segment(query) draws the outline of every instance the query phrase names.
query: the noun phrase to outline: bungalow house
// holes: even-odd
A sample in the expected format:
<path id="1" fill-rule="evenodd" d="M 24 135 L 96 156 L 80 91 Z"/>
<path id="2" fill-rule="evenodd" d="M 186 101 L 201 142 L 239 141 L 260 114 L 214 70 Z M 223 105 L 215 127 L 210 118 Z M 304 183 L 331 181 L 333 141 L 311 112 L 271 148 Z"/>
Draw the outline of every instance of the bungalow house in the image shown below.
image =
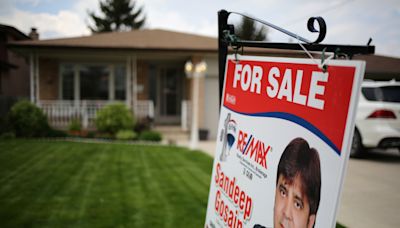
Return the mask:
<path id="1" fill-rule="evenodd" d="M 216 138 L 219 106 L 218 67 L 218 50 L 216 38 L 164 30 L 138 30 L 127 32 L 116 32 L 96 34 L 90 36 L 47 40 L 33 40 L 13 42 L 7 46 L 13 50 L 24 55 L 29 58 L 30 76 L 30 99 L 46 112 L 52 125 L 56 127 L 66 128 L 72 119 L 80 119 L 84 127 L 93 127 L 93 120 L 97 111 L 108 103 L 118 101 L 123 102 L 131 109 L 138 119 L 152 118 L 155 125 L 171 125 L 180 126 L 185 130 L 189 129 L 191 113 L 192 87 L 192 80 L 185 75 L 184 66 L 187 61 L 197 62 L 205 60 L 207 67 L 204 77 L 200 78 L 198 124 L 200 128 L 208 131 L 210 138 Z M 298 51 L 264 49 L 262 52 L 249 48 L 244 51 L 270 56 L 307 57 L 305 53 Z"/>
<path id="2" fill-rule="evenodd" d="M 214 107 L 208 104 L 207 111 L 203 111 L 200 126 L 204 127 L 210 121 L 207 113 L 212 112 L 217 116 L 218 111 L 217 60 L 217 44 L 214 38 L 186 34 L 160 30 L 138 30 L 130 32 L 116 32 L 97 34 L 91 36 L 48 40 L 35 40 L 11 43 L 8 47 L 17 52 L 22 53 L 30 59 L 30 99 L 46 112 L 52 125 L 56 127 L 67 127 L 70 120 L 76 118 L 82 120 L 84 127 L 92 127 L 95 114 L 99 109 L 108 103 L 116 101 L 124 102 L 134 113 L 140 119 L 149 117 L 154 119 L 155 124 L 188 124 L 190 101 L 190 81 L 185 75 L 184 68 L 185 62 L 189 60 L 194 61 L 205 60 L 208 65 L 207 76 L 202 80 L 201 99 L 200 103 L 210 100 L 214 101 Z M 204 86 L 215 87 L 215 94 L 204 93 Z"/>
<path id="3" fill-rule="evenodd" d="M 202 36 L 157 29 L 153 30 L 138 30 L 127 32 L 116 32 L 96 34 L 90 36 L 47 40 L 33 40 L 16 42 L 9 44 L 9 48 L 28 57 L 30 65 L 30 99 L 45 111 L 52 126 L 66 128 L 72 119 L 80 119 L 84 127 L 93 127 L 93 120 L 97 111 L 108 103 L 117 101 L 124 102 L 134 113 L 138 119 L 152 118 L 156 125 L 179 125 L 185 130 L 189 129 L 192 95 L 191 90 L 192 80 L 185 76 L 184 66 L 187 61 L 197 62 L 205 60 L 207 67 L 204 77 L 200 78 L 199 101 L 199 127 L 208 131 L 210 138 L 215 138 L 218 119 L 219 102 L 218 81 L 218 50 L 216 38 Z M 288 56 L 288 51 L 273 51 L 275 56 Z M 294 52 L 290 55 L 296 57 L 305 57 L 303 53 Z"/>

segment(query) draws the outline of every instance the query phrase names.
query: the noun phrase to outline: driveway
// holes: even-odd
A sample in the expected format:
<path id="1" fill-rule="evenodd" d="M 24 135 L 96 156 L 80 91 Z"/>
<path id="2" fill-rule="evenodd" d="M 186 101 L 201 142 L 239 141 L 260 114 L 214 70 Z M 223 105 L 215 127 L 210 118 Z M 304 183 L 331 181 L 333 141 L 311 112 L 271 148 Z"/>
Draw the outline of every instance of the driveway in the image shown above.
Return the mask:
<path id="1" fill-rule="evenodd" d="M 362 159 L 350 159 L 341 200 L 341 203 L 337 219 L 344 225 L 350 228 L 354 228 L 399 227 L 400 223 L 400 193 L 400 180 L 399 176 L 400 172 L 400 156 L 397 150 L 388 151 L 372 150 Z"/>

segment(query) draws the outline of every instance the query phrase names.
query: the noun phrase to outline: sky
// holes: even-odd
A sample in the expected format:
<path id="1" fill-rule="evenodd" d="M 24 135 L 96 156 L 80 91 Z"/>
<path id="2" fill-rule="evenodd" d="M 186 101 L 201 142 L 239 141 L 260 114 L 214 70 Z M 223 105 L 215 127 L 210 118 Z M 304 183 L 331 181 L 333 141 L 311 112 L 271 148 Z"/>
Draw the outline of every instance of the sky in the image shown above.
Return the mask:
<path id="1" fill-rule="evenodd" d="M 143 6 L 146 17 L 145 27 L 149 29 L 159 28 L 210 36 L 217 37 L 217 12 L 222 9 L 234 12 L 245 13 L 281 27 L 310 40 L 316 40 L 316 34 L 310 33 L 306 26 L 308 18 L 315 16 L 321 16 L 325 19 L 327 26 L 327 36 L 321 44 L 359 45 L 366 45 L 369 39 L 372 38 L 372 45 L 376 45 L 376 54 L 396 57 L 400 57 L 400 0 L 265 0 L 206 0 L 198 1 L 176 0 L 137 0 L 137 6 Z M 50 39 L 91 35 L 88 26 L 92 24 L 87 12 L 94 12 L 100 15 L 99 0 L 0 0 L 0 24 L 5 24 L 13 26 L 25 33 L 29 33 L 31 27 L 37 27 L 41 39 Z M 288 36 L 269 28 L 268 36 L 269 40 L 275 42 L 294 42 Z M 236 23 L 240 20 L 240 16 L 230 15 L 229 22 Z"/>

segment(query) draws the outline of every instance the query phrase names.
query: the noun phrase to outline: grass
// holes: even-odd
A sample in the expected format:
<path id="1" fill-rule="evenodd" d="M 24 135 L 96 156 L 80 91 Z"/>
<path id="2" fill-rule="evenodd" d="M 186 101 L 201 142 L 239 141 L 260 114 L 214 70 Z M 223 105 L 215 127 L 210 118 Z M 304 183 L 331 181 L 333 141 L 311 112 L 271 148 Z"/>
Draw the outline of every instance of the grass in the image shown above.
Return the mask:
<path id="1" fill-rule="evenodd" d="M 212 159 L 204 154 L 174 147 L 147 146 L 114 144 L 90 144 L 66 142 L 45 142 L 25 140 L 15 140 L 11 141 L 0 141 L 0 227 L 203 227 L 205 216 L 212 165 Z"/>

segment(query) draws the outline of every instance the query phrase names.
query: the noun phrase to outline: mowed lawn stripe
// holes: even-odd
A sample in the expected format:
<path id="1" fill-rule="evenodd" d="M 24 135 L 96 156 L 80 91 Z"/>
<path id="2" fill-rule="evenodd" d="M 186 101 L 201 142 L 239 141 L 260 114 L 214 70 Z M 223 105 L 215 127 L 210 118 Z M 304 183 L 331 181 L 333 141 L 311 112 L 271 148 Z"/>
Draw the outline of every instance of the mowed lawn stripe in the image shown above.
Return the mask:
<path id="1" fill-rule="evenodd" d="M 164 166 L 157 165 L 163 168 L 158 172 L 164 175 L 155 175 L 159 182 L 163 184 L 164 193 L 168 195 L 172 205 L 177 207 L 173 210 L 178 211 L 183 208 L 179 213 L 174 214 L 174 220 L 178 221 L 179 226 L 182 227 L 191 222 L 186 220 L 190 217 L 189 213 L 197 215 L 197 217 L 204 217 L 205 215 L 202 205 L 206 204 L 208 191 L 201 191 L 209 186 L 198 188 L 196 181 L 191 178 L 191 173 L 193 169 L 197 170 L 193 164 L 188 163 L 187 159 L 180 159 L 182 155 L 193 154 L 190 156 L 206 156 L 203 154 L 199 154 L 195 152 L 189 152 L 180 148 L 175 148 L 173 153 L 159 153 L 157 161 L 162 162 Z M 200 221 L 196 226 L 202 226 L 205 221 Z M 201 198 L 202 192 L 204 192 L 205 197 Z M 207 180 L 211 177 L 208 175 Z M 188 185 L 187 182 L 193 183 Z"/>
<path id="2" fill-rule="evenodd" d="M 13 150 L 12 153 L 0 153 L 0 163 L 10 159 L 14 160 L 15 164 L 9 171 L 0 173 L 0 178 L 17 171 L 11 180 L 5 181 L 16 191 L 4 190 L 4 185 L 0 185 L 0 227 L 7 227 L 161 227 L 203 227 L 211 172 L 212 159 L 204 154 L 175 147 L 129 145 L 113 144 L 93 144 L 62 142 L 44 142 L 17 140 L 18 141 L 0 142 L 0 150 Z M 41 159 L 31 159 L 30 166 L 23 169 L 19 168 L 16 161 L 20 159 L 23 166 L 30 156 L 35 157 L 40 154 Z M 12 193 L 13 197 L 7 197 Z"/>
<path id="3" fill-rule="evenodd" d="M 39 161 L 33 166 L 31 174 L 34 174 L 26 184 L 29 184 L 30 188 L 27 188 L 26 194 L 31 197 L 24 198 L 24 209 L 21 214 L 22 219 L 17 221 L 21 221 L 22 223 L 16 225 L 19 227 L 44 226 L 50 222 L 49 218 L 61 208 L 66 199 L 60 200 L 63 190 L 71 184 L 71 180 L 78 171 L 76 167 L 79 163 L 79 159 L 74 151 L 69 151 L 67 145 L 62 145 L 56 146 L 50 142 L 49 145 L 48 150 L 51 156 L 47 156 L 43 159 Z M 26 172 L 20 175 L 26 176 Z"/>
<path id="4" fill-rule="evenodd" d="M 175 154 L 174 159 L 181 165 L 174 169 L 175 175 L 179 177 L 179 182 L 191 193 L 190 196 L 196 197 L 197 202 L 201 202 L 207 197 L 208 193 L 200 190 L 209 186 L 210 175 L 204 176 L 204 172 L 191 162 L 187 157 L 183 156 L 179 156 L 179 154 Z M 187 181 L 194 184 L 187 185 Z M 204 193 L 207 195 L 200 195 Z M 189 152 L 192 153 L 197 153 L 195 152 Z"/>
<path id="5" fill-rule="evenodd" d="M 154 227 L 161 227 L 159 226 L 171 227 L 171 203 L 167 194 L 166 189 L 163 185 L 164 183 L 168 183 L 169 186 L 173 186 L 177 183 L 171 182 L 167 182 L 169 173 L 165 168 L 165 162 L 160 161 L 160 156 L 161 154 L 158 147 L 153 147 L 151 153 L 146 153 L 145 151 L 141 151 L 140 156 L 143 163 L 143 169 L 137 172 L 143 172 L 143 177 L 142 181 L 146 182 L 148 187 L 153 194 L 147 196 L 145 200 L 147 201 L 147 212 L 149 216 L 153 216 L 153 221 L 149 224 Z M 172 151 L 168 152 L 172 154 L 176 152 L 171 150 Z M 158 202 L 162 203 L 157 206 Z M 179 192 L 175 193 L 179 195 Z"/>
<path id="6" fill-rule="evenodd" d="M 62 225 L 70 224 L 76 226 L 81 220 L 80 214 L 82 206 L 86 201 L 87 191 L 85 191 L 88 185 L 87 178 L 91 177 L 92 166 L 88 165 L 87 160 L 92 161 L 96 159 L 95 157 L 96 155 L 101 156 L 102 152 L 95 150 L 93 148 L 81 147 L 81 151 L 70 151 L 69 156 L 73 156 L 75 160 L 73 163 L 67 164 L 70 168 L 66 171 L 71 177 L 68 183 L 64 185 L 56 195 L 53 201 L 60 202 L 54 210 L 49 219 L 47 225 L 50 226 L 59 226 L 60 221 L 59 218 L 63 218 Z M 68 203 L 63 203 L 67 200 L 72 200 Z"/>
<path id="7" fill-rule="evenodd" d="M 201 163 L 201 160 L 192 160 L 192 157 L 199 157 L 203 156 L 209 158 L 203 154 L 200 155 L 202 156 L 190 156 L 190 154 L 189 153 L 185 153 L 186 156 L 176 156 L 176 159 L 181 161 L 183 164 L 187 164 L 183 167 L 188 167 L 188 173 L 186 173 L 187 176 L 197 181 L 193 182 L 198 186 L 191 186 L 196 188 L 197 189 L 201 189 L 205 187 L 209 187 L 210 181 L 210 170 L 212 169 L 212 165 L 208 165 L 206 169 L 200 167 L 196 164 Z M 197 151 L 198 152 L 189 152 L 191 153 L 202 153 Z"/>
<path id="8" fill-rule="evenodd" d="M 98 205 L 98 200 L 92 196 L 97 196 L 96 192 L 96 188 L 102 187 L 101 180 L 99 182 L 99 176 L 101 176 L 104 171 L 103 169 L 109 166 L 111 164 L 104 164 L 108 161 L 112 160 L 116 156 L 110 156 L 111 149 L 105 145 L 100 147 L 99 145 L 84 145 L 89 146 L 90 150 L 86 153 L 93 153 L 91 159 L 86 160 L 85 166 L 88 168 L 84 177 L 80 191 L 78 203 L 79 203 L 79 208 L 77 216 L 78 225 L 80 228 L 83 224 L 86 225 L 85 222 L 90 221 L 93 217 L 91 211 L 92 204 Z M 96 215 L 94 213 L 94 218 Z"/>
<path id="9" fill-rule="evenodd" d="M 22 159 L 22 168 L 16 165 L 14 167 L 9 167 L 8 170 L 3 170 L 2 175 L 6 174 L 6 178 L 2 178 L 3 182 L 1 184 L 0 194 L 5 195 L 9 197 L 17 196 L 21 196 L 20 192 L 27 194 L 31 194 L 36 188 L 38 191 L 43 187 L 40 182 L 47 177 L 43 177 L 42 173 L 44 170 L 46 175 L 52 173 L 47 171 L 53 168 L 47 164 L 55 165 L 54 164 L 54 158 L 64 159 L 64 156 L 59 156 L 55 153 L 49 153 L 47 150 L 50 148 L 45 148 L 43 145 L 38 147 L 33 146 L 29 152 L 28 149 L 19 151 L 15 151 L 15 154 L 22 153 L 27 154 L 26 157 L 30 156 L 35 157 L 35 163 L 31 160 L 27 162 Z M 31 188 L 31 183 L 38 184 Z M 14 172 L 13 168 L 16 170 Z M 45 166 L 42 164 L 46 164 Z"/>
<path id="10" fill-rule="evenodd" d="M 51 156 L 51 154 L 48 154 L 44 144 L 37 145 L 31 148 L 27 148 L 22 144 L 14 143 L 11 145 L 6 145 L 0 157 L 5 160 L 1 162 L 2 166 L 1 166 L 0 170 L 3 174 L 0 179 L 0 183 L 1 185 L 13 178 L 15 175 L 21 176 L 22 171 L 29 172 L 33 165 L 43 158 L 43 156 Z"/>

